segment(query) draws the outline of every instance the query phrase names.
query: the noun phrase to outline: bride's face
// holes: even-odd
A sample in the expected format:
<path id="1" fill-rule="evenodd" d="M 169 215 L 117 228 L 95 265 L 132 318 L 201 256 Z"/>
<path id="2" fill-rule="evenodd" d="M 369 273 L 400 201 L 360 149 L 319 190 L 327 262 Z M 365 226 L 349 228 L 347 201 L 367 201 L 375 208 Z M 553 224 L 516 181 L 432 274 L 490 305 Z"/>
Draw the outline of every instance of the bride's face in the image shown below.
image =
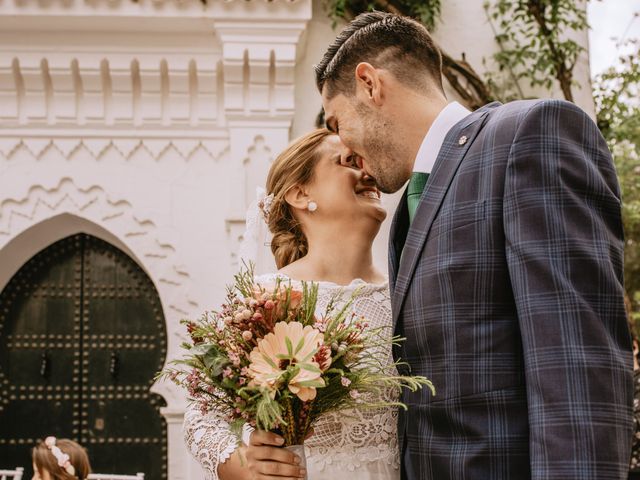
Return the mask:
<path id="1" fill-rule="evenodd" d="M 330 135 L 324 141 L 321 147 L 320 158 L 314 170 L 313 179 L 306 189 L 310 199 L 318 205 L 317 211 L 311 213 L 314 217 L 323 221 L 344 223 L 347 228 L 353 228 L 373 226 L 377 229 L 386 216 L 386 211 L 382 206 L 380 198 L 380 191 L 376 188 L 375 181 L 364 173 L 362 169 L 356 167 L 355 161 L 350 162 L 350 166 L 344 166 L 344 160 L 352 156 L 353 152 L 345 146 L 337 135 Z"/>

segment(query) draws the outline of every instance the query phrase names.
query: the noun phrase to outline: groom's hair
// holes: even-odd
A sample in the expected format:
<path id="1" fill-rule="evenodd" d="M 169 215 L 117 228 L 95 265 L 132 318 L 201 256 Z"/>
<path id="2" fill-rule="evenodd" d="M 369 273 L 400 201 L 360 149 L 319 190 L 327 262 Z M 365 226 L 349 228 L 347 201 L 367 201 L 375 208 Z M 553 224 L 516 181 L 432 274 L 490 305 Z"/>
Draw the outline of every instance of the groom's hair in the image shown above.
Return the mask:
<path id="1" fill-rule="evenodd" d="M 344 28 L 329 47 L 320 62 L 315 68 L 317 87 L 321 93 L 326 84 L 328 99 L 339 93 L 351 96 L 355 90 L 354 70 L 359 63 L 367 62 L 376 68 L 388 69 L 399 81 L 416 90 L 423 92 L 435 86 L 442 91 L 442 55 L 424 26 L 411 18 L 398 15 L 374 11 L 360 14 Z"/>

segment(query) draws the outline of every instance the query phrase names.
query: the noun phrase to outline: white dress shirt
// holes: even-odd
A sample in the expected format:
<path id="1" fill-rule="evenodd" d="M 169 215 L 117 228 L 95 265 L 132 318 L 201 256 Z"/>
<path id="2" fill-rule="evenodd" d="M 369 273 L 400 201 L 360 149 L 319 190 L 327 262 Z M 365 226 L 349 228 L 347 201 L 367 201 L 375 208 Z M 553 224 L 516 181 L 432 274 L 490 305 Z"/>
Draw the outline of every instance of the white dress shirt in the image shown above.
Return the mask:
<path id="1" fill-rule="evenodd" d="M 438 115 L 425 136 L 417 154 L 413 170 L 414 172 L 431 173 L 442 145 L 447 134 L 452 127 L 472 112 L 470 111 L 457 102 L 454 101 L 446 106 Z"/>

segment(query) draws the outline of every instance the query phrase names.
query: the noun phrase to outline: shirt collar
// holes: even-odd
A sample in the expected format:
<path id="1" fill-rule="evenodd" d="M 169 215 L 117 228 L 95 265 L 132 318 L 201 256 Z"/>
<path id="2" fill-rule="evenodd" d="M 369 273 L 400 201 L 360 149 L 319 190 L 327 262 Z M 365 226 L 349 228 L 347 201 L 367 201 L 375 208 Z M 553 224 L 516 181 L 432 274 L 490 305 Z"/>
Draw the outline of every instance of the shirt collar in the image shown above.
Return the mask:
<path id="1" fill-rule="evenodd" d="M 432 170 L 446 135 L 452 127 L 464 118 L 472 113 L 459 103 L 454 101 L 450 103 L 439 113 L 424 138 L 415 160 L 413 171 L 416 172 L 430 173 Z"/>

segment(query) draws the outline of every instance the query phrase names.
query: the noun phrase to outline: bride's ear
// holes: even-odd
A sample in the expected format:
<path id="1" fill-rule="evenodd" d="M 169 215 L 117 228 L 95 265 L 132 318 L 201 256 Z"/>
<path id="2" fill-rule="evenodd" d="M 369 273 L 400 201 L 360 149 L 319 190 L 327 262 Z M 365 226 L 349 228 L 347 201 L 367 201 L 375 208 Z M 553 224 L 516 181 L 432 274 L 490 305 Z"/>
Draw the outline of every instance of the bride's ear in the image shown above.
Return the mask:
<path id="1" fill-rule="evenodd" d="M 297 210 L 306 210 L 309 202 L 309 197 L 305 189 L 299 185 L 295 185 L 288 190 L 284 198 L 287 203 L 292 207 Z"/>

